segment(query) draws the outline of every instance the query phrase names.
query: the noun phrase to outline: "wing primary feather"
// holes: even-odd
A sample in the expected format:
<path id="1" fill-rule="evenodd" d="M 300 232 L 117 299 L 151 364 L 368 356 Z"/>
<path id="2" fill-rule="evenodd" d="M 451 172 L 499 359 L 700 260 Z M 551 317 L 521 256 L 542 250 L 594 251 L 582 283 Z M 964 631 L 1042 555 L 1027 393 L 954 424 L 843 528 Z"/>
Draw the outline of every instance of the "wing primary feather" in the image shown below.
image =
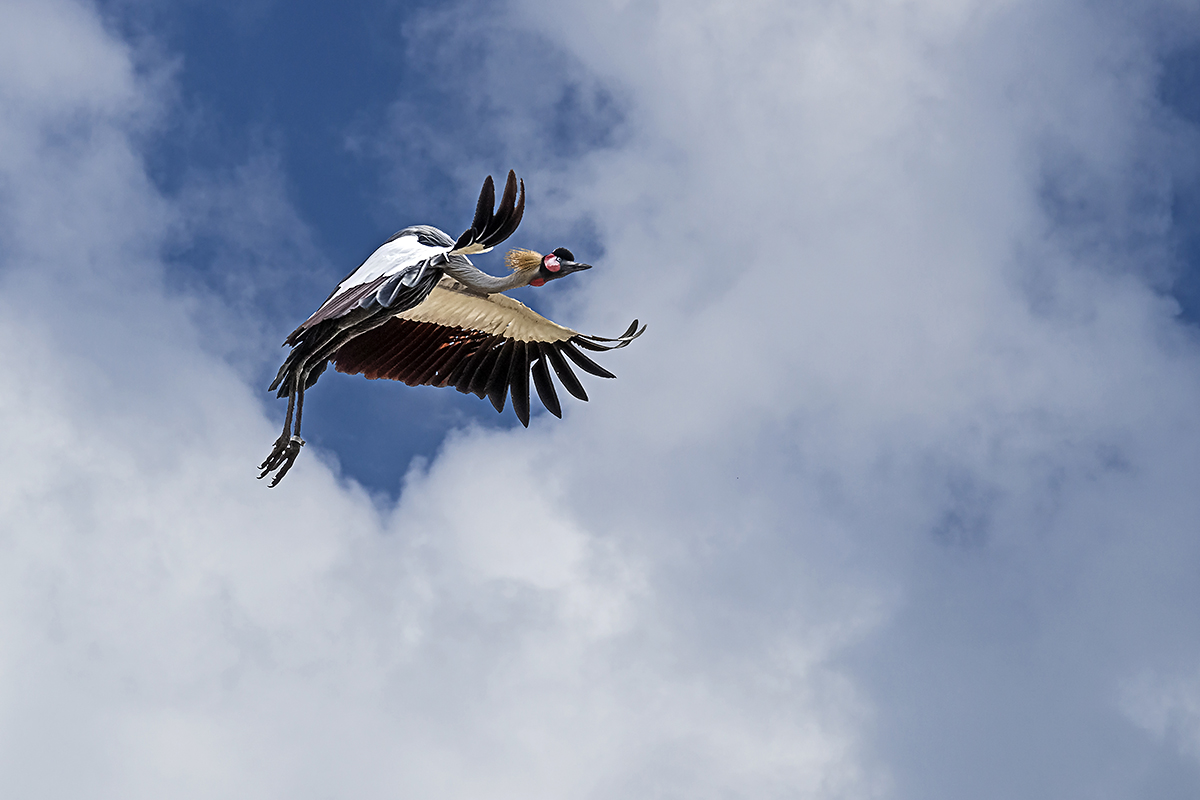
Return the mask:
<path id="1" fill-rule="evenodd" d="M 506 228 L 515 209 L 517 183 L 515 174 L 511 169 L 508 174 L 504 191 L 499 205 L 491 221 L 490 229 L 482 237 L 484 245 L 493 246 L 507 237 L 500 236 Z"/>
<path id="2" fill-rule="evenodd" d="M 508 238 L 515 231 L 523 216 L 525 205 L 525 193 L 523 181 L 517 179 L 514 171 L 509 170 L 499 206 L 493 211 L 495 200 L 495 186 L 491 175 L 486 178 L 477 203 L 475 214 L 471 227 L 460 236 L 452 248 L 451 253 L 473 254 L 487 252 Z"/>
<path id="3" fill-rule="evenodd" d="M 430 377 L 429 384 L 438 387 L 445 387 L 453 384 L 453 379 L 460 368 L 477 350 L 478 342 L 472 341 L 464 341 L 453 346 L 454 350 L 449 356 L 444 363 L 438 365 L 434 374 Z"/>
<path id="4" fill-rule="evenodd" d="M 544 357 L 548 359 L 560 381 L 570 394 L 578 399 L 586 402 L 588 397 L 583 387 L 554 344 L 539 343 L 539 348 Z"/>
<path id="5" fill-rule="evenodd" d="M 611 349 L 619 349 L 628 345 L 637 338 L 641 336 L 645 331 L 647 326 L 643 325 L 641 328 L 631 335 L 627 335 L 622 337 L 617 341 L 621 342 Z M 638 325 L 636 319 L 633 324 L 634 326 Z"/>
<path id="6" fill-rule="evenodd" d="M 451 385 L 458 391 L 465 394 L 469 392 L 471 379 L 474 373 L 474 366 L 476 366 L 480 355 L 477 351 L 461 362 L 447 381 L 447 385 Z"/>
<path id="7" fill-rule="evenodd" d="M 465 393 L 469 391 L 470 380 L 480 357 L 482 357 L 483 342 L 472 345 L 465 357 L 457 363 L 454 368 L 447 376 L 443 385 L 448 386 L 453 386 L 459 391 Z"/>
<path id="8" fill-rule="evenodd" d="M 520 187 L 518 197 L 516 209 L 512 214 L 508 223 L 503 229 L 497 240 L 497 244 L 509 238 L 516 230 L 522 220 L 525 206 L 525 194 L 523 180 L 518 183 Z"/>
<path id="9" fill-rule="evenodd" d="M 484 235 L 490 225 L 495 197 L 494 184 L 492 176 L 488 175 L 485 180 L 478 200 L 472 227 L 478 236 Z"/>
<path id="10" fill-rule="evenodd" d="M 637 331 L 639 320 L 635 319 L 626 331 L 618 338 L 625 339 L 630 339 L 640 335 L 641 332 L 644 332 L 644 326 L 642 331 L 635 334 L 634 332 Z"/>
<path id="11" fill-rule="evenodd" d="M 489 379 L 502 348 L 496 346 L 496 340 L 501 337 L 496 337 L 486 343 L 482 358 L 475 368 L 470 384 L 469 391 L 481 399 L 485 397 Z"/>
<path id="12" fill-rule="evenodd" d="M 529 423 L 530 404 L 529 389 L 529 374 L 530 368 L 527 342 L 516 342 L 510 365 L 509 380 L 511 391 L 513 411 L 526 429 Z"/>
<path id="13" fill-rule="evenodd" d="M 610 340 L 598 341 L 593 337 L 581 335 L 577 335 L 570 338 L 576 344 L 589 350 L 596 352 L 606 352 L 622 348 L 629 345 L 637 336 L 624 340 Z"/>
<path id="14" fill-rule="evenodd" d="M 546 408 L 557 417 L 561 418 L 561 409 L 557 395 L 547 369 L 546 360 L 543 356 L 533 363 L 531 372 L 539 397 Z"/>
<path id="15" fill-rule="evenodd" d="M 488 397 L 498 413 L 503 413 L 508 390 L 509 369 L 515 347 L 515 340 L 508 339 L 500 350 L 490 375 L 488 379 L 486 389 Z"/>
<path id="16" fill-rule="evenodd" d="M 613 338 L 609 338 L 590 335 L 582 336 L 593 343 L 606 342 L 619 342 L 620 344 L 615 347 L 608 349 L 614 349 L 625 345 L 637 338 L 645 332 L 647 326 L 643 326 L 639 331 L 637 328 L 639 321 L 635 319 L 631 324 L 624 334 L 619 337 Z"/>
<path id="17" fill-rule="evenodd" d="M 578 365 L 582 369 L 590 374 L 600 377 L 609 378 L 615 378 L 615 375 L 597 364 L 574 347 L 575 339 L 559 343 L 559 347 L 564 354 Z"/>
<path id="18" fill-rule="evenodd" d="M 607 352 L 613 349 L 611 346 L 595 343 L 582 336 L 575 336 L 570 339 L 575 345 L 593 352 Z"/>
<path id="19" fill-rule="evenodd" d="M 453 251 L 459 251 L 465 248 L 477 237 L 477 230 L 472 226 L 465 231 L 454 244 Z"/>
<path id="20" fill-rule="evenodd" d="M 471 356 L 463 361 L 455 371 L 455 374 L 450 382 L 462 393 L 476 393 L 480 398 L 484 395 L 477 391 L 474 385 L 478 373 L 485 360 L 488 360 L 493 342 L 496 337 L 492 337 L 478 344 Z"/>

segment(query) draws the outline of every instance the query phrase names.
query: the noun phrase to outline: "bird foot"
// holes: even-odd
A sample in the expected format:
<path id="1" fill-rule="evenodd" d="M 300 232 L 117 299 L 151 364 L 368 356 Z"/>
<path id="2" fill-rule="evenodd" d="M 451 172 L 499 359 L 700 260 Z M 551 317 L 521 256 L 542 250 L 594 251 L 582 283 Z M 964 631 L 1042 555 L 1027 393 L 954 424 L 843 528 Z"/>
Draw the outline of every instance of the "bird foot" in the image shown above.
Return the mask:
<path id="1" fill-rule="evenodd" d="M 260 466 L 262 473 L 258 476 L 260 480 L 278 469 L 268 487 L 275 487 L 289 471 L 299 454 L 301 448 L 306 442 L 297 435 L 289 438 L 286 434 L 281 436 L 275 443 L 272 452 Z"/>

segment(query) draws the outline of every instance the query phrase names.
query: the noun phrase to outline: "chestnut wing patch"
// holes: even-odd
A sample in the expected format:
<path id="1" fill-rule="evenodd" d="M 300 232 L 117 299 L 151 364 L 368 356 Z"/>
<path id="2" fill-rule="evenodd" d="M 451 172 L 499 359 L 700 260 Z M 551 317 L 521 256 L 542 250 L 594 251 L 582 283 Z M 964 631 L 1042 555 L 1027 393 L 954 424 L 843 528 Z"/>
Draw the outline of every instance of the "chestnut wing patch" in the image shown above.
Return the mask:
<path id="1" fill-rule="evenodd" d="M 500 413 L 511 395 L 513 410 L 523 425 L 528 426 L 530 410 L 530 375 L 542 404 L 554 415 L 561 417 L 561 408 L 551 376 L 552 371 L 569 393 L 586 402 L 587 395 L 569 363 L 599 377 L 615 377 L 580 352 L 576 345 L 593 350 L 608 350 L 623 346 L 641 334 L 636 321 L 622 337 L 610 340 L 578 335 L 555 342 L 523 341 L 490 332 L 461 328 L 397 317 L 346 342 L 331 359 L 339 373 L 362 374 L 369 379 L 392 379 L 411 385 L 452 386 L 460 392 L 488 398 Z"/>

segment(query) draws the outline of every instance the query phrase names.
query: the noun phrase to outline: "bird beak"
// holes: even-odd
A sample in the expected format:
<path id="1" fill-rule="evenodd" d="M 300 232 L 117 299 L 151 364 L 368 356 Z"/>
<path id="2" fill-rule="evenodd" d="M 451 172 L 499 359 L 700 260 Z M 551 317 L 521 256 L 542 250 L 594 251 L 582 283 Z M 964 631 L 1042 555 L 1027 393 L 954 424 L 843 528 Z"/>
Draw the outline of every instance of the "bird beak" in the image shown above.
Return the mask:
<path id="1" fill-rule="evenodd" d="M 592 268 L 592 265 L 570 261 L 560 261 L 561 268 L 558 275 L 564 275 L 579 271 L 587 270 Z"/>

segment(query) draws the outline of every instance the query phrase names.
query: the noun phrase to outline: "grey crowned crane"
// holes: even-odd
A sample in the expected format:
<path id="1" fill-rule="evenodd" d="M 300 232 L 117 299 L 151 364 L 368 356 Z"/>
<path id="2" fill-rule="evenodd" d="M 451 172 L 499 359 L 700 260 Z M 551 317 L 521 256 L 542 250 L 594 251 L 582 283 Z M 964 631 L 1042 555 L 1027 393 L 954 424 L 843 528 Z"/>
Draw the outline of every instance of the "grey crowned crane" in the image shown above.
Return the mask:
<path id="1" fill-rule="evenodd" d="M 440 230 L 424 225 L 405 228 L 392 236 L 336 287 L 320 308 L 287 337 L 284 344 L 293 347 L 269 389 L 289 399 L 283 431 L 261 468 L 260 479 L 274 472 L 270 485 L 274 488 L 292 467 L 304 443 L 300 433 L 304 396 L 331 362 L 339 372 L 403 381 L 409 385 L 454 386 L 458 391 L 488 398 L 500 413 L 510 393 L 515 416 L 528 427 L 530 410 L 529 376 L 544 407 L 561 418 L 561 407 L 550 375 L 551 369 L 568 392 L 584 402 L 588 397 L 568 361 L 594 376 L 615 377 L 579 350 L 606 351 L 626 346 L 646 329 L 635 320 L 621 336 L 611 339 L 584 335 L 554 323 L 501 292 L 525 286 L 538 286 L 591 267 L 575 261 L 571 251 L 561 247 L 544 256 L 531 250 L 515 249 L 505 255 L 510 275 L 497 278 L 477 269 L 466 256 L 489 252 L 517 229 L 525 208 L 524 186 L 510 170 L 499 206 L 494 209 L 496 188 L 490 175 L 483 184 L 472 224 L 456 241 Z"/>

